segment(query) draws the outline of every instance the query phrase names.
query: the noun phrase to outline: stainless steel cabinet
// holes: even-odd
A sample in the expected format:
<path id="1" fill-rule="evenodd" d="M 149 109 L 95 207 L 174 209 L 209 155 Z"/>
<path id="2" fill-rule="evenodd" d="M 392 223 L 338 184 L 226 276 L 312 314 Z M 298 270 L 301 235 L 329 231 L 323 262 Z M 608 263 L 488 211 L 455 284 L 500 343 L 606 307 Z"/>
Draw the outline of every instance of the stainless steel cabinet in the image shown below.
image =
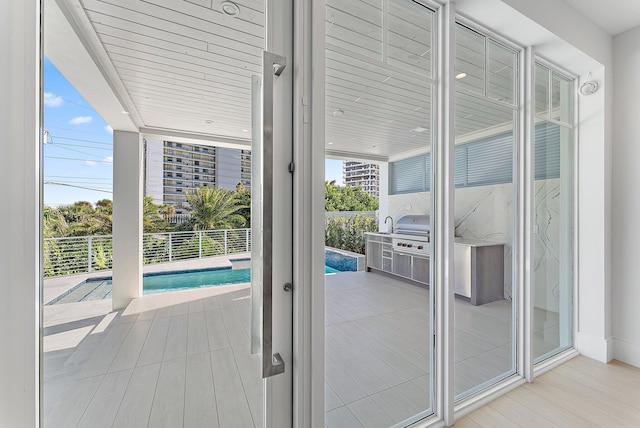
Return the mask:
<path id="1" fill-rule="evenodd" d="M 393 273 L 402 277 L 411 278 L 412 268 L 412 256 L 410 255 L 398 253 L 393 253 Z"/>
<path id="2" fill-rule="evenodd" d="M 455 294 L 468 298 L 473 305 L 479 305 L 504 298 L 504 244 L 470 243 L 462 243 L 456 242 L 454 248 L 455 290 Z"/>
<path id="3" fill-rule="evenodd" d="M 417 257 L 413 257 L 412 270 L 412 279 L 418 282 L 426 284 L 430 284 L 430 259 L 426 258 Z"/>

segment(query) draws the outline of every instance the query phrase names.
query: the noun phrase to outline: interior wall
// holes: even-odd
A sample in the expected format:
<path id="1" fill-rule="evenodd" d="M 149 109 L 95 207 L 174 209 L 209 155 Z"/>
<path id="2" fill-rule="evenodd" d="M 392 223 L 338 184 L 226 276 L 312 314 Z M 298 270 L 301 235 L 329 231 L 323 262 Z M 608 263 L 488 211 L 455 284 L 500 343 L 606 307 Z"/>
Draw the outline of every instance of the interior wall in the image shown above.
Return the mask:
<path id="1" fill-rule="evenodd" d="M 38 106 L 40 98 L 39 27 L 39 1 L 3 0 L 0 4 L 0 93 L 3 99 L 0 105 L 0 127 L 4 133 L 0 145 L 3 155 L 0 159 L 0 199 L 4 203 L 0 213 L 0 224 L 4 225 L 0 248 L 0 287 L 2 291 L 0 302 L 0 342 L 2 346 L 0 353 L 0 427 L 36 427 L 39 420 L 38 398 L 39 392 L 39 333 L 40 245 L 40 137 L 39 132 L 40 114 Z"/>
<path id="2" fill-rule="evenodd" d="M 640 81 L 637 76 L 640 65 L 640 26 L 614 37 L 614 95 L 615 99 L 613 125 L 614 133 L 613 163 L 615 166 L 613 174 L 613 297 L 613 357 L 640 367 L 640 312 L 637 307 L 640 302 L 640 266 L 638 262 L 640 235 L 640 225 L 637 220 L 640 209 L 640 195 L 637 182 L 638 161 L 640 157 Z"/>

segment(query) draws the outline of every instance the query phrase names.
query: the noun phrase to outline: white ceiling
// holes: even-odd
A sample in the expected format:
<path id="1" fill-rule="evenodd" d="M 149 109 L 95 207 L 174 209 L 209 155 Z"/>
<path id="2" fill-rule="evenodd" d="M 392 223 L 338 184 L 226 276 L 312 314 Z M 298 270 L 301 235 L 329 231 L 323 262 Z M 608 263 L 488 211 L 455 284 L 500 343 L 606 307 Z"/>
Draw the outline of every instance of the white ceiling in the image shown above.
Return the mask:
<path id="1" fill-rule="evenodd" d="M 604 2 L 601 0 L 564 0 L 570 5 L 581 12 L 593 22 L 612 35 L 616 35 L 638 26 L 640 26 L 640 0 L 607 0 Z"/>
<path id="2" fill-rule="evenodd" d="M 125 109 L 129 111 L 141 129 L 166 130 L 167 135 L 188 134 L 224 138 L 247 143 L 251 134 L 251 76 L 260 73 L 264 31 L 263 0 L 236 0 L 241 13 L 235 18 L 221 13 L 221 0 L 59 0 L 68 19 L 71 15 L 76 30 L 89 46 Z M 327 0 L 326 27 L 326 148 L 334 155 L 383 159 L 427 150 L 431 144 L 432 44 L 433 12 L 411 0 Z M 455 72 L 465 72 L 468 76 L 458 81 L 459 88 L 506 103 L 514 102 L 515 53 L 469 30 L 459 29 Z M 456 135 L 468 137 L 488 129 L 502 129 L 514 119 L 511 109 L 471 96 L 458 99 Z M 485 62 L 485 48 L 490 55 Z"/>

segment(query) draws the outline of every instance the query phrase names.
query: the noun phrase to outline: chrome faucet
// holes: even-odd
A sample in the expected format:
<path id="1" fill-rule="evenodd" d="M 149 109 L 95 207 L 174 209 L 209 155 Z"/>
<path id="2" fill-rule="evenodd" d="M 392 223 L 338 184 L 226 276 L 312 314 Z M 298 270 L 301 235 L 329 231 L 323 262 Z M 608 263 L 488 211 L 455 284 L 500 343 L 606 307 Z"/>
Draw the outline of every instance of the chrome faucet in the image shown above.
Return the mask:
<path id="1" fill-rule="evenodd" d="M 387 224 L 387 220 L 390 219 L 391 219 L 391 233 L 395 232 L 394 231 L 394 221 L 392 216 L 387 216 L 384 221 L 384 224 Z"/>

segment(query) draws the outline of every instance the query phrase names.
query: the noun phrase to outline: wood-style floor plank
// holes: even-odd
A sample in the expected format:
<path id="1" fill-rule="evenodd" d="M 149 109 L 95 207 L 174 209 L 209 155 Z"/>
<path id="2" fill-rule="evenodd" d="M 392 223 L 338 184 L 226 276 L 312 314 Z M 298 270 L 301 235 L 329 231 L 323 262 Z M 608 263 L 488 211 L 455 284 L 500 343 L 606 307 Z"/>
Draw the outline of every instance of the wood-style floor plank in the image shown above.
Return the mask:
<path id="1" fill-rule="evenodd" d="M 217 409 L 210 355 L 208 352 L 188 356 L 186 367 L 186 381 L 184 419 L 184 427 L 191 427 L 195 428 L 206 427 L 219 427 Z"/>
<path id="2" fill-rule="evenodd" d="M 138 366 L 157 363 L 161 362 L 165 346 L 171 318 L 169 317 L 156 317 L 153 320 L 148 334 L 141 351 L 137 364 Z"/>
<path id="3" fill-rule="evenodd" d="M 625 365 L 615 361 L 606 365 L 582 356 L 578 356 L 558 367 L 536 378 L 533 383 L 521 386 L 456 422 L 455 427 L 489 428 L 505 426 L 582 428 L 635 427 L 640 426 L 640 402 L 629 402 L 634 394 L 638 394 L 638 381 L 640 381 L 640 368 Z M 611 393 L 614 386 L 618 389 Z"/>
<path id="4" fill-rule="evenodd" d="M 167 428 L 183 426 L 186 373 L 186 357 L 162 362 L 157 382 L 156 389 L 149 420 L 149 427 Z"/>
<path id="5" fill-rule="evenodd" d="M 138 367 L 133 370 L 127 390 L 124 396 L 113 425 L 116 428 L 140 427 L 147 426 L 152 406 L 161 364 L 157 363 Z"/>
<path id="6" fill-rule="evenodd" d="M 219 422 L 221 427 L 254 427 L 254 423 L 246 397 L 243 386 L 233 353 L 231 349 L 228 348 L 211 352 L 211 363 L 215 390 L 219 392 L 216 397 L 218 408 L 218 414 Z"/>
<path id="7" fill-rule="evenodd" d="M 128 385 L 133 370 L 124 370 L 117 372 L 109 373 L 105 376 L 78 424 L 77 427 L 88 428 L 103 428 L 111 427 L 114 421 Z"/>

